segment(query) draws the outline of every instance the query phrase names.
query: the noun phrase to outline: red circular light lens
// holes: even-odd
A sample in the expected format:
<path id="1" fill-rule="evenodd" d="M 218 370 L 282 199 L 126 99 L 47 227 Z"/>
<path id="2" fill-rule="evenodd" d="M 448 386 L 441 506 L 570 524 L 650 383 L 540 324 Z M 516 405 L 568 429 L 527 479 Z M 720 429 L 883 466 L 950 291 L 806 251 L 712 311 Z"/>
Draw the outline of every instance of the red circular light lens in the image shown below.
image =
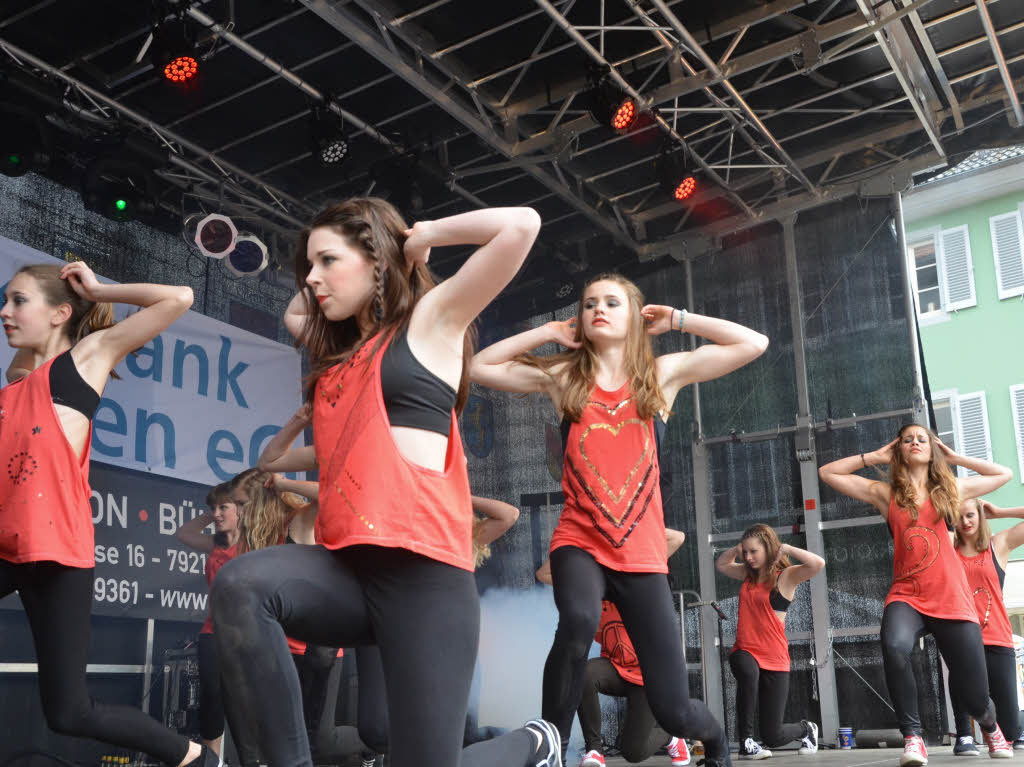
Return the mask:
<path id="1" fill-rule="evenodd" d="M 164 69 L 164 75 L 167 80 L 178 83 L 185 82 L 195 77 L 198 71 L 198 64 L 196 60 L 189 56 L 181 56 L 176 58 L 166 65 Z"/>
<path id="2" fill-rule="evenodd" d="M 612 120 L 612 127 L 617 130 L 623 130 L 629 127 L 633 122 L 636 116 L 636 104 L 630 99 L 626 99 L 618 108 Z"/>
<path id="3" fill-rule="evenodd" d="M 691 196 L 695 190 L 696 186 L 696 181 L 694 177 L 688 177 L 681 182 L 674 190 L 674 198 L 677 200 L 684 200 Z"/>

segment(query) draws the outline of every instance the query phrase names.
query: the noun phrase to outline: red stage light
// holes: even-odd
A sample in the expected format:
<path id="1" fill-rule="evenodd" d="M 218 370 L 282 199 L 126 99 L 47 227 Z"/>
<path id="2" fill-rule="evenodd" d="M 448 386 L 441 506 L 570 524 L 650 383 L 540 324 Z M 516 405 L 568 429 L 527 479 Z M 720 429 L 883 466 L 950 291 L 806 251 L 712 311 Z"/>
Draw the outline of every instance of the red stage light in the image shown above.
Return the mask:
<path id="1" fill-rule="evenodd" d="M 198 63 L 192 56 L 179 56 L 173 60 L 164 67 L 164 76 L 168 81 L 176 83 L 185 83 L 195 78 L 198 72 Z"/>
<path id="2" fill-rule="evenodd" d="M 696 179 L 692 176 L 685 179 L 677 185 L 674 191 L 674 199 L 681 201 L 687 199 L 692 195 L 696 187 Z"/>
<path id="3" fill-rule="evenodd" d="M 618 107 L 611 121 L 612 127 L 617 130 L 626 130 L 634 121 L 637 114 L 636 103 L 631 99 L 626 99 Z"/>

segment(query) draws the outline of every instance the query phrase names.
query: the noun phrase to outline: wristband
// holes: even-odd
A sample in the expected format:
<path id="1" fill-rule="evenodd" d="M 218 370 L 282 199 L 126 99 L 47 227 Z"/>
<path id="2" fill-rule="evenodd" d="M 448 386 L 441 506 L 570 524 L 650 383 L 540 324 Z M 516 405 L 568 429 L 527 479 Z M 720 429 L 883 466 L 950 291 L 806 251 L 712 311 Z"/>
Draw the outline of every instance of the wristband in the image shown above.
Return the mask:
<path id="1" fill-rule="evenodd" d="M 687 311 L 685 308 L 681 308 L 678 310 L 680 314 L 679 321 L 679 326 L 678 328 L 679 332 L 684 332 L 683 327 Z"/>

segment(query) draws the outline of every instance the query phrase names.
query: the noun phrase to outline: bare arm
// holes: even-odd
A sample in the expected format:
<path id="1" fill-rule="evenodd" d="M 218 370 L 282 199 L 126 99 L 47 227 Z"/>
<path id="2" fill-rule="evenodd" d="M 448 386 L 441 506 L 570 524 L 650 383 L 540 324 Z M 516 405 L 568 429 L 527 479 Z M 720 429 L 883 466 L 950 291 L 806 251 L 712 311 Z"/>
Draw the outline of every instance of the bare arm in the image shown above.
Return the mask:
<path id="1" fill-rule="evenodd" d="M 295 295 L 291 300 L 286 308 L 283 320 L 285 326 L 294 338 L 301 341 L 305 330 L 305 325 L 310 312 L 308 291 L 304 290 Z"/>
<path id="2" fill-rule="evenodd" d="M 679 310 L 659 305 L 648 305 L 642 310 L 648 322 L 648 332 L 653 335 L 678 330 L 681 319 L 684 331 L 712 341 L 693 350 L 663 355 L 657 359 L 659 381 L 670 403 L 681 388 L 689 384 L 717 379 L 747 364 L 763 354 L 769 343 L 767 336 L 731 321 L 687 312 L 684 317 Z"/>
<path id="3" fill-rule="evenodd" d="M 208 511 L 181 525 L 175 533 L 175 538 L 183 544 L 203 553 L 211 553 L 214 549 L 214 536 L 202 533 L 214 521 L 212 513 Z"/>
<path id="4" fill-rule="evenodd" d="M 961 501 L 984 496 L 994 491 L 1012 479 L 1012 471 L 1007 467 L 985 460 L 960 455 L 941 442 L 937 440 L 937 445 L 944 453 L 947 461 L 952 464 L 976 472 L 976 476 L 967 477 L 958 479 L 958 483 Z"/>
<path id="5" fill-rule="evenodd" d="M 472 211 L 433 221 L 419 221 L 408 231 L 404 251 L 411 263 L 426 263 L 431 247 L 472 244 L 480 246 L 454 275 L 440 284 L 420 300 L 410 324 L 410 339 L 413 343 L 421 329 L 431 332 L 439 330 L 444 335 L 459 341 L 472 321 L 509 283 L 522 265 L 539 231 L 541 222 L 539 215 L 532 208 L 490 208 Z"/>
<path id="6" fill-rule="evenodd" d="M 313 451 L 309 447 L 290 450 L 292 444 L 308 425 L 311 419 L 311 406 L 307 403 L 300 407 L 265 446 L 258 460 L 258 468 L 262 471 L 273 472 L 311 470 L 316 467 L 314 454 L 313 466 L 306 468 L 294 468 L 294 464 L 301 463 L 305 466 L 309 457 L 303 450 Z"/>
<path id="7" fill-rule="evenodd" d="M 546 560 L 542 566 L 536 571 L 536 579 L 540 582 L 549 585 L 553 585 L 553 581 L 551 573 L 550 560 Z"/>
<path id="8" fill-rule="evenodd" d="M 152 284 L 132 284 L 116 285 L 100 283 L 86 264 L 80 261 L 67 264 L 62 269 L 62 278 L 69 280 L 73 289 L 88 301 L 132 304 L 143 308 L 109 328 L 91 333 L 74 347 L 72 355 L 81 376 L 98 391 L 102 391 L 113 368 L 130 352 L 144 345 L 165 330 L 192 306 L 193 294 L 190 287 Z"/>
<path id="9" fill-rule="evenodd" d="M 33 355 L 28 349 L 18 349 L 6 371 L 6 378 L 9 383 L 19 380 L 32 372 Z"/>
<path id="10" fill-rule="evenodd" d="M 685 541 L 686 535 L 684 532 L 676 530 L 670 528 L 666 528 L 667 555 L 669 558 L 682 546 Z"/>
<path id="11" fill-rule="evenodd" d="M 779 591 L 787 598 L 791 600 L 797 586 L 801 583 L 810 579 L 823 570 L 825 566 L 825 560 L 821 557 L 804 549 L 787 544 L 783 544 L 780 548 L 780 555 L 786 555 L 797 560 L 799 564 L 788 566 L 780 575 L 778 581 Z"/>
<path id="12" fill-rule="evenodd" d="M 725 550 L 717 557 L 715 565 L 717 571 L 726 576 L 732 579 L 741 581 L 746 579 L 748 575 L 746 565 L 737 561 L 740 556 L 741 547 L 738 543 L 737 545 Z"/>
<path id="13" fill-rule="evenodd" d="M 318 512 L 318 503 L 314 500 L 299 511 L 293 518 L 289 527 L 289 533 L 293 541 L 297 543 L 311 545 L 316 543 L 315 536 L 315 523 Z"/>
<path id="14" fill-rule="evenodd" d="M 472 496 L 472 509 L 485 517 L 483 523 L 476 527 L 474 542 L 481 547 L 491 543 L 501 537 L 517 520 L 520 513 L 519 509 L 509 504 L 494 499 Z"/>
<path id="15" fill-rule="evenodd" d="M 1017 525 L 994 534 L 992 539 L 996 557 L 1001 566 L 1005 569 L 1010 553 L 1015 549 L 1024 545 L 1024 523 L 1018 523 Z M 988 519 L 1005 519 L 1024 518 L 1024 506 L 1003 508 L 994 505 L 986 501 L 981 502 L 983 511 Z"/>
<path id="16" fill-rule="evenodd" d="M 319 488 L 318 482 L 302 480 L 293 480 L 286 477 L 281 474 L 274 474 L 273 487 L 279 492 L 291 492 L 314 501 L 318 498 Z"/>
<path id="17" fill-rule="evenodd" d="M 819 476 L 821 480 L 840 493 L 872 505 L 887 519 L 891 488 L 887 483 L 858 476 L 854 472 L 875 465 L 888 464 L 897 443 L 896 439 L 878 450 L 868 453 L 849 456 L 827 464 L 819 468 Z"/>

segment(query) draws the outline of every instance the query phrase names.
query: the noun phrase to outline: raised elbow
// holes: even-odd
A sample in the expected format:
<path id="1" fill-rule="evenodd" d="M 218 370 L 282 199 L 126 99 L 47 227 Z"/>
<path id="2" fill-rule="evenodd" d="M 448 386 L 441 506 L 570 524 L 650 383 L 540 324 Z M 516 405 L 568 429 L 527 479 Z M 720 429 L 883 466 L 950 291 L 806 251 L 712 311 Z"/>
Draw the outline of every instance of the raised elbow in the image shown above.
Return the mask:
<path id="1" fill-rule="evenodd" d="M 535 209 L 528 207 L 516 208 L 516 214 L 514 226 L 525 236 L 534 239 L 538 234 L 542 224 L 541 218 Z"/>
<path id="2" fill-rule="evenodd" d="M 757 352 L 757 356 L 762 355 L 767 349 L 770 343 L 769 339 L 766 335 L 759 333 L 755 333 L 756 338 L 753 340 L 753 344 Z"/>
<path id="3" fill-rule="evenodd" d="M 190 309 L 194 301 L 194 294 L 192 288 L 188 286 L 180 286 L 175 296 L 175 303 L 182 313 Z"/>

